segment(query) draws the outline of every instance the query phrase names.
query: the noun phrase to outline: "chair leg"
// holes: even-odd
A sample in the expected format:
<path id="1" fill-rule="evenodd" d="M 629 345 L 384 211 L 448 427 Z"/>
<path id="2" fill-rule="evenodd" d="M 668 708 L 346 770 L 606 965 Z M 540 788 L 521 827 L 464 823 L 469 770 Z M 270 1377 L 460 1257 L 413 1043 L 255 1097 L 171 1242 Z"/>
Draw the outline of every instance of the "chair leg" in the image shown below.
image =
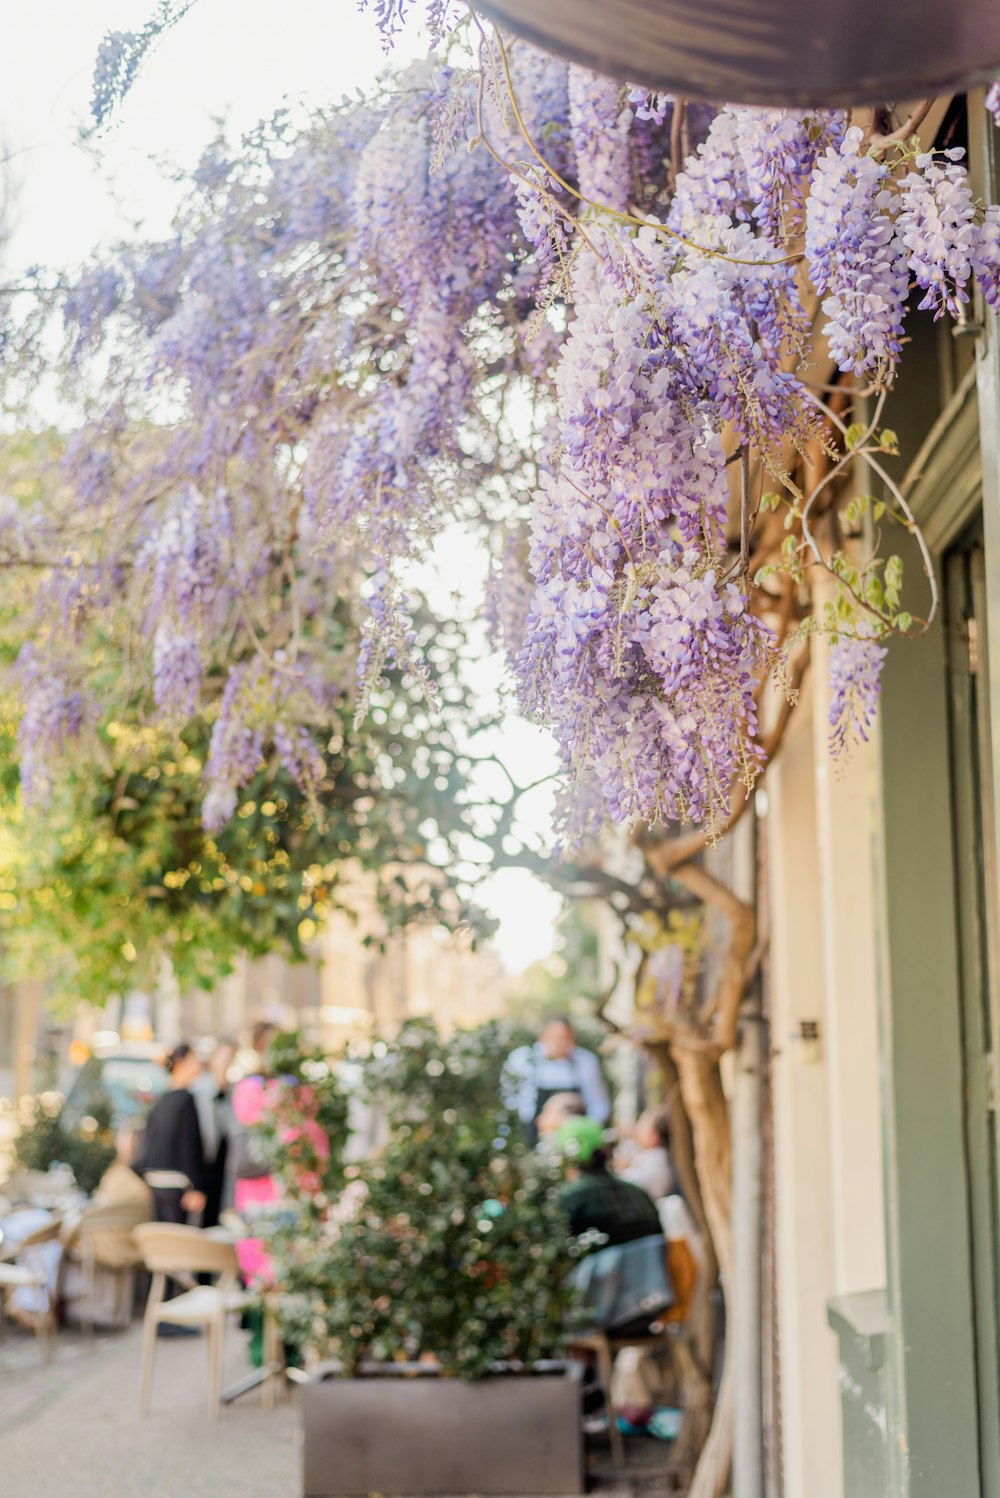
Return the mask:
<path id="1" fill-rule="evenodd" d="M 211 1419 L 217 1420 L 220 1414 L 221 1402 L 222 1355 L 224 1324 L 223 1318 L 212 1318 L 206 1325 L 208 1357 L 208 1412 Z"/>
<path id="2" fill-rule="evenodd" d="M 607 1340 L 602 1336 L 598 1342 L 596 1350 L 599 1380 L 602 1386 L 609 1438 L 613 1464 L 617 1467 L 625 1467 L 625 1451 L 623 1435 L 618 1426 L 616 1414 L 612 1403 L 613 1357 Z"/>
<path id="3" fill-rule="evenodd" d="M 154 1359 L 156 1344 L 157 1323 L 154 1317 L 148 1314 L 144 1318 L 141 1360 L 140 1393 L 140 1415 L 145 1416 L 148 1412 L 150 1401 Z"/>
<path id="4" fill-rule="evenodd" d="M 94 1308 L 96 1288 L 96 1263 L 93 1248 L 89 1241 L 85 1241 L 83 1254 L 84 1288 L 84 1314 L 83 1318 L 85 1335 L 89 1338 L 93 1338 L 94 1330 Z"/>
<path id="5" fill-rule="evenodd" d="M 45 1310 L 39 1313 L 37 1324 L 37 1334 L 40 1340 L 42 1356 L 45 1362 L 50 1361 L 54 1350 L 56 1325 L 56 1303 L 51 1289 L 47 1281 L 43 1287 L 45 1298 Z"/>
<path id="6" fill-rule="evenodd" d="M 262 1357 L 263 1365 L 268 1374 L 262 1385 L 262 1402 L 265 1408 L 274 1408 L 278 1391 L 278 1380 L 280 1376 L 283 1361 L 281 1343 L 276 1321 L 270 1309 L 265 1307 L 264 1313 Z"/>

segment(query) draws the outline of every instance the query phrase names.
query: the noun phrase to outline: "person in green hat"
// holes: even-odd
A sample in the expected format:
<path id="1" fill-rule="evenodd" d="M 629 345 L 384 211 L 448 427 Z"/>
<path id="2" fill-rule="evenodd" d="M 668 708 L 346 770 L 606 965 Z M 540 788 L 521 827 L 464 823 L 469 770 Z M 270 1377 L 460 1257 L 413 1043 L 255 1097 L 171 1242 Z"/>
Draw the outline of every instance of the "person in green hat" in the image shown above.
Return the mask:
<path id="1" fill-rule="evenodd" d="M 594 1244 L 595 1249 L 663 1234 L 660 1219 L 655 1203 L 642 1188 L 615 1176 L 609 1171 L 604 1128 L 590 1117 L 574 1117 L 562 1124 L 556 1134 L 556 1143 L 564 1165 L 566 1180 L 560 1194 L 574 1236 L 590 1232 L 602 1235 Z"/>

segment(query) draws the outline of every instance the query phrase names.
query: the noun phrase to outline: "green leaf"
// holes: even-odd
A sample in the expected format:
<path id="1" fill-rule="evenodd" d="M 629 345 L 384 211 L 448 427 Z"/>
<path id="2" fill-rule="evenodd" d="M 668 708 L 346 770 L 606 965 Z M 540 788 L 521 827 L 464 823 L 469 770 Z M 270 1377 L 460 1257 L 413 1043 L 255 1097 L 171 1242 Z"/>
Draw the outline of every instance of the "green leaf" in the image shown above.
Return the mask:
<path id="1" fill-rule="evenodd" d="M 870 497 L 866 495 L 857 495 L 852 498 L 845 511 L 845 519 L 848 525 L 852 527 L 857 526 L 869 507 Z"/>

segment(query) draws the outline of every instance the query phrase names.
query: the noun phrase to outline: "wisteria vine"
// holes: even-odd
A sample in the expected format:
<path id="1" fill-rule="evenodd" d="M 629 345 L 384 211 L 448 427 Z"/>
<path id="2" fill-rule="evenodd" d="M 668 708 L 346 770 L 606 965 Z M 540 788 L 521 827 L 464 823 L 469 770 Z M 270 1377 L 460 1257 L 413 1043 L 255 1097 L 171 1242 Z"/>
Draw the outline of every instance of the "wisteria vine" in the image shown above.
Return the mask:
<path id="1" fill-rule="evenodd" d="M 117 706 L 105 666 L 109 639 L 127 662 L 129 698 L 175 728 L 203 712 L 213 721 L 204 817 L 216 827 L 235 811 L 239 791 L 270 753 L 317 791 L 329 704 L 354 694 L 362 718 L 388 663 L 417 673 L 407 576 L 435 531 L 458 513 L 498 536 L 491 608 L 514 666 L 522 708 L 554 729 L 576 797 L 575 832 L 597 819 L 691 821 L 716 829 L 761 767 L 760 688 L 795 642 L 767 576 L 822 563 L 844 584 L 831 653 L 831 740 L 838 750 L 869 731 L 886 636 L 921 626 L 901 605 L 899 585 L 864 591 L 852 563 L 815 545 L 798 479 L 804 455 L 821 453 L 828 475 L 844 466 L 843 430 L 809 388 L 811 351 L 822 334 L 836 369 L 880 392 L 892 386 L 914 284 L 923 310 L 964 321 L 973 294 L 1000 306 L 1000 210 L 975 199 L 961 151 L 925 152 L 912 140 L 881 142 L 837 112 L 694 107 L 625 87 L 496 37 L 468 18 L 451 33 L 438 5 L 439 50 L 374 93 L 298 125 L 281 115 L 229 153 L 220 142 L 204 155 L 172 238 L 94 261 L 68 286 L 35 277 L 6 303 L 4 346 L 9 404 L 49 366 L 53 315 L 63 322 L 65 396 L 81 413 L 71 436 L 38 456 L 45 498 L 4 513 L 4 547 L 28 575 L 35 634 L 16 666 L 25 797 L 41 794 L 68 742 Z M 776 563 L 751 576 L 750 544 L 765 482 L 786 497 L 792 529 Z M 131 80 L 135 52 L 119 41 L 101 60 L 94 96 L 104 113 Z M 361 632 L 328 632 L 332 600 L 349 600 Z M 385 0 L 376 17 L 391 35 L 401 10 Z"/>

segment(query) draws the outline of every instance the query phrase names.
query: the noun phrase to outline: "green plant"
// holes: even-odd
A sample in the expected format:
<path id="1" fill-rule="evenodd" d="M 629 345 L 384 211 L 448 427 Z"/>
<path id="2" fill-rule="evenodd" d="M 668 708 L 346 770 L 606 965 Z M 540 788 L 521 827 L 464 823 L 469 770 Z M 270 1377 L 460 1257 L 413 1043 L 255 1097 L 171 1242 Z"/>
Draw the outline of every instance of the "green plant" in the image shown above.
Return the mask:
<path id="1" fill-rule="evenodd" d="M 59 1164 L 69 1167 L 80 1189 L 88 1195 L 92 1193 L 115 1156 L 110 1104 L 105 1098 L 95 1101 L 90 1114 L 72 1127 L 66 1126 L 61 1117 L 61 1100 L 54 1095 L 42 1095 L 31 1100 L 13 1143 L 13 1168 L 28 1171 L 47 1171 L 52 1165 Z"/>
<path id="2" fill-rule="evenodd" d="M 442 1040 L 425 1022 L 408 1025 L 390 1047 L 378 1047 L 369 1069 L 370 1096 L 389 1121 L 389 1143 L 380 1155 L 361 1167 L 348 1167 L 350 1212 L 343 1203 L 311 1235 L 292 1227 L 277 1234 L 274 1247 L 277 1278 L 285 1292 L 279 1317 L 289 1341 L 317 1346 L 353 1373 L 365 1359 L 386 1363 L 433 1359 L 448 1374 L 477 1379 L 499 1365 L 527 1366 L 559 1354 L 576 1302 L 566 1278 L 576 1252 L 557 1193 L 558 1176 L 524 1148 L 500 1100 L 498 1082 L 509 1039 L 500 1025 Z"/>

